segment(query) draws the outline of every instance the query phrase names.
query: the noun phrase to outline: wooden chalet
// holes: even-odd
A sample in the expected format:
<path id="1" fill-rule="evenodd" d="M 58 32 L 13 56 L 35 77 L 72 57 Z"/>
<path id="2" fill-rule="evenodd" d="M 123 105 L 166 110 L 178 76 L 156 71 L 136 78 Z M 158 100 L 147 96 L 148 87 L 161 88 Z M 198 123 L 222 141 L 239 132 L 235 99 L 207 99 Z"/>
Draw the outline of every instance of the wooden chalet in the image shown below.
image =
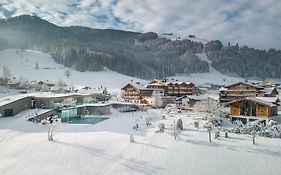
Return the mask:
<path id="1" fill-rule="evenodd" d="M 147 88 L 158 89 L 164 89 L 165 91 L 165 96 L 174 96 L 179 97 L 189 95 L 195 95 L 197 89 L 193 83 L 189 82 L 180 82 L 176 80 L 177 81 L 169 81 L 166 79 L 164 80 L 154 80 L 150 82 L 147 86 Z"/>
<path id="2" fill-rule="evenodd" d="M 127 102 L 144 105 L 151 105 L 155 107 L 160 107 L 165 106 L 165 105 L 174 101 L 174 98 L 169 97 L 165 96 L 165 90 L 164 88 L 156 87 L 155 88 L 156 84 L 154 84 L 151 86 L 142 86 L 144 85 L 138 83 L 134 84 L 131 84 L 129 83 L 121 89 L 122 91 L 122 98 Z"/>
<path id="3" fill-rule="evenodd" d="M 279 100 L 277 100 L 278 98 L 257 97 L 247 97 L 240 99 L 234 100 L 228 103 L 230 107 L 229 116 L 232 118 L 241 118 L 260 119 L 266 119 L 273 116 L 278 114 L 278 110 L 277 108 L 279 104 L 278 103 Z"/>
<path id="4" fill-rule="evenodd" d="M 143 89 L 143 87 L 139 84 L 133 85 L 129 83 L 121 89 L 122 91 L 122 98 L 125 99 L 126 102 L 136 103 L 139 104 L 144 103 L 144 104 L 146 103 L 144 99 L 142 98 L 141 93 L 141 89 Z"/>
<path id="5" fill-rule="evenodd" d="M 239 82 L 238 83 L 232 84 L 224 87 L 220 89 L 220 91 L 219 98 L 220 102 L 225 103 L 235 100 L 240 99 L 242 99 L 246 97 L 254 97 L 261 93 L 261 90 L 264 89 L 260 87 L 249 83 Z"/>
<path id="6" fill-rule="evenodd" d="M 194 84 L 190 82 L 179 82 L 175 81 L 177 82 L 167 82 L 166 85 L 165 90 L 165 94 L 168 96 L 176 96 L 178 97 L 188 95 L 195 95 L 196 93 L 196 89 L 195 84 Z"/>

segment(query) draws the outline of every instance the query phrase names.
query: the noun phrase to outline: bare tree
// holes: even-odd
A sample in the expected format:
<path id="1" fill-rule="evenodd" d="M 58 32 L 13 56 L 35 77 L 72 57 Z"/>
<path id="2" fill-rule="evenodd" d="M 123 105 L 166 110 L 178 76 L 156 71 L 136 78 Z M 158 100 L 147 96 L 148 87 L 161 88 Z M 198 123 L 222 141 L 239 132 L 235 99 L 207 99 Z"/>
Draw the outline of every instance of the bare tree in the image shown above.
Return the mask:
<path id="1" fill-rule="evenodd" d="M 213 119 L 211 118 L 218 117 L 219 117 L 223 115 L 223 112 L 224 106 L 216 100 L 209 97 L 205 100 L 197 102 L 194 106 L 194 111 L 200 114 L 202 119 L 205 119 L 209 121 Z"/>
<path id="2" fill-rule="evenodd" d="M 61 119 L 57 116 L 52 115 L 41 121 L 42 124 L 47 126 L 48 128 L 48 139 L 49 141 L 53 141 L 54 139 L 55 131 L 55 127 L 61 123 Z"/>
<path id="3" fill-rule="evenodd" d="M 158 126 L 160 131 L 163 132 L 164 132 L 165 126 L 165 124 L 163 123 L 159 123 L 159 125 Z"/>
<path id="4" fill-rule="evenodd" d="M 7 65 L 3 65 L 2 67 L 3 75 L 2 79 L 4 80 L 4 81 L 5 86 L 8 82 L 11 76 L 11 73 L 9 67 Z"/>
<path id="5" fill-rule="evenodd" d="M 40 63 L 36 62 L 35 67 L 36 70 L 40 69 L 39 68 L 39 64 Z"/>
<path id="6" fill-rule="evenodd" d="M 62 92 L 65 85 L 64 81 L 61 79 L 57 82 L 57 85 L 59 89 L 57 89 L 61 92 Z"/>
<path id="7" fill-rule="evenodd" d="M 132 134 L 130 134 L 130 142 L 135 142 L 134 137 L 134 135 Z"/>
<path id="8" fill-rule="evenodd" d="M 213 141 L 212 140 L 211 137 L 211 133 L 213 126 L 211 122 L 207 122 L 205 125 L 205 128 L 207 128 L 209 136 L 209 142 Z"/>
<path id="9" fill-rule="evenodd" d="M 65 73 L 65 75 L 68 79 L 71 75 L 71 74 L 70 70 L 66 70 Z"/>

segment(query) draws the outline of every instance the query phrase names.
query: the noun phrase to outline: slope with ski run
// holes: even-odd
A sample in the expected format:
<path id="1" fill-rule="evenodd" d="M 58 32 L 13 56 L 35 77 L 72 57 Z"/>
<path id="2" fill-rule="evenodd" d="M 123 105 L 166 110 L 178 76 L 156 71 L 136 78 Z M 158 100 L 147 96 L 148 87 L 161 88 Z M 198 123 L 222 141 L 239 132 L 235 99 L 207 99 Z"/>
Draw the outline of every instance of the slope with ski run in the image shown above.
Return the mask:
<path id="1" fill-rule="evenodd" d="M 42 53 L 37 51 L 27 50 L 23 52 L 19 51 L 18 54 L 15 49 L 9 49 L 0 51 L 0 60 L 1 58 L 0 66 L 2 71 L 2 65 L 7 65 L 11 71 L 12 77 L 16 77 L 17 79 L 21 79 L 44 81 L 49 81 L 53 83 L 57 83 L 61 79 L 69 85 L 82 86 L 89 86 L 95 88 L 101 87 L 106 87 L 112 94 L 112 92 L 116 93 L 120 91 L 120 89 L 132 80 L 135 82 L 138 81 L 146 85 L 147 81 L 131 77 L 109 70 L 100 71 L 96 72 L 81 72 L 71 69 L 73 68 L 67 68 L 62 65 L 58 64 L 47 54 Z M 65 76 L 65 72 L 70 69 L 71 75 L 69 79 Z M 37 62 L 40 68 L 35 69 Z M 2 74 L 1 70 L 0 77 Z"/>
<path id="2" fill-rule="evenodd" d="M 0 66 L 4 65 L 8 65 L 11 71 L 13 77 L 26 79 L 33 80 L 47 80 L 51 81 L 55 83 L 61 79 L 70 84 L 97 87 L 103 86 L 116 92 L 132 80 L 135 82 L 138 81 L 145 85 L 148 81 L 135 78 L 109 70 L 100 71 L 96 72 L 81 72 L 74 70 L 71 68 L 66 68 L 62 65 L 58 64 L 47 54 L 42 53 L 37 51 L 25 50 L 27 51 L 17 53 L 15 49 L 8 49 L 0 52 L 0 57 L 1 59 Z M 210 72 L 202 73 L 194 73 L 189 75 L 183 76 L 170 77 L 182 81 L 190 81 L 198 85 L 210 84 L 210 83 L 222 85 L 245 80 L 241 78 L 231 77 L 224 75 L 217 71 L 210 65 Z M 204 53 L 202 54 L 197 54 L 198 57 L 204 61 L 210 62 Z M 65 76 L 65 71 L 69 69 L 71 70 L 71 75 L 69 79 Z M 37 62 L 40 68 L 35 69 Z M 3 73 L 1 71 L 0 75 Z"/>
<path id="3" fill-rule="evenodd" d="M 14 175 L 25 174 L 34 175 L 38 174 L 42 175 L 55 174 L 67 175 L 88 174 L 98 175 L 102 174 L 107 175 L 113 174 L 132 175 L 166 175 L 170 174 L 179 175 L 185 174 L 202 175 L 206 174 L 213 175 L 246 175 L 251 174 L 262 175 L 266 174 L 271 175 L 280 174 L 281 170 L 280 164 L 281 156 L 280 139 L 274 139 L 257 137 L 256 141 L 257 145 L 252 145 L 252 137 L 244 135 L 229 134 L 230 138 L 221 137 L 215 140 L 211 143 L 208 142 L 208 134 L 201 122 L 198 130 L 194 127 L 192 114 L 176 114 L 168 115 L 167 119 L 161 119 L 161 116 L 164 111 L 158 110 L 150 110 L 146 112 L 122 113 L 115 111 L 111 114 L 107 116 L 109 119 L 94 125 L 85 125 L 63 124 L 56 128 L 55 141 L 47 141 L 47 128 L 42 125 L 29 122 L 25 120 L 34 113 L 34 110 L 27 110 L 14 117 L 0 119 L 0 145 L 1 149 L 0 154 L 0 171 L 2 175 Z M 174 140 L 172 133 L 172 122 L 178 118 L 182 118 L 185 129 L 181 132 L 179 140 Z M 152 117 L 152 125 L 147 128 L 143 116 L 148 116 Z M 162 122 L 165 123 L 167 129 L 163 132 L 159 132 L 158 124 Z M 129 133 L 134 135 L 135 143 L 129 142 Z M 139 124 L 139 130 L 133 130 L 132 127 L 135 123 Z"/>

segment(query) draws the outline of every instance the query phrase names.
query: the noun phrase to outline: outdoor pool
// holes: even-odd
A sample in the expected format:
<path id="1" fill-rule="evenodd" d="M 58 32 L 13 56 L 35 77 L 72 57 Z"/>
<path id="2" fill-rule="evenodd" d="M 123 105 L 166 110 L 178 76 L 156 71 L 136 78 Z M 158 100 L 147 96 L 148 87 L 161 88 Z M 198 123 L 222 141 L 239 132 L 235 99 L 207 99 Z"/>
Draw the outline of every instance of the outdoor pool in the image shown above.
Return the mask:
<path id="1" fill-rule="evenodd" d="M 83 117 L 81 118 L 71 118 L 68 123 L 79 124 L 95 124 L 103 121 L 109 118 L 101 117 Z"/>

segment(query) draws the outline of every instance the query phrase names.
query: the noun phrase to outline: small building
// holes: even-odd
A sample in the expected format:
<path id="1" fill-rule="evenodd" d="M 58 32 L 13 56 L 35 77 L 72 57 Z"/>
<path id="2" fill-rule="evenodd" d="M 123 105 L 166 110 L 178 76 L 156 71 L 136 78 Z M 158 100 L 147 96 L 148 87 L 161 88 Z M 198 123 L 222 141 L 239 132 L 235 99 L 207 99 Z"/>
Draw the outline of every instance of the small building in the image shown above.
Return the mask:
<path id="1" fill-rule="evenodd" d="M 104 97 L 105 99 L 107 96 L 100 94 L 57 94 L 46 92 L 44 93 L 36 93 L 19 95 L 9 96 L 1 98 L 0 99 L 0 116 L 6 117 L 11 116 L 13 116 L 27 109 L 36 109 L 34 108 L 43 109 L 54 109 L 54 111 L 62 109 L 71 111 L 75 111 L 71 109 L 77 108 L 76 105 L 88 104 L 93 103 L 95 99 Z"/>
<path id="2" fill-rule="evenodd" d="M 189 96 L 186 96 L 180 97 L 176 99 L 176 104 L 177 104 L 179 108 L 183 109 L 192 110 L 195 105 L 197 102 L 206 100 L 211 97 L 209 97 L 206 95 L 193 95 Z"/>
<path id="3" fill-rule="evenodd" d="M 273 116 L 278 114 L 278 110 L 277 108 L 279 104 L 277 98 L 275 102 L 272 98 L 262 97 L 246 97 L 246 98 L 234 100 L 228 103 L 230 107 L 229 116 L 232 118 L 239 118 L 258 119 L 266 119 Z"/>
<path id="4" fill-rule="evenodd" d="M 17 95 L 13 96 L 8 96 L 0 99 L 0 116 L 5 117 L 13 116 L 27 109 L 31 109 L 34 108 L 34 99 L 35 98 L 24 95 Z"/>
<path id="5" fill-rule="evenodd" d="M 278 93 L 280 92 L 278 92 L 276 87 L 268 87 L 270 88 L 265 88 L 260 91 L 262 92 L 260 96 L 271 97 L 275 97 L 280 94 Z"/>

